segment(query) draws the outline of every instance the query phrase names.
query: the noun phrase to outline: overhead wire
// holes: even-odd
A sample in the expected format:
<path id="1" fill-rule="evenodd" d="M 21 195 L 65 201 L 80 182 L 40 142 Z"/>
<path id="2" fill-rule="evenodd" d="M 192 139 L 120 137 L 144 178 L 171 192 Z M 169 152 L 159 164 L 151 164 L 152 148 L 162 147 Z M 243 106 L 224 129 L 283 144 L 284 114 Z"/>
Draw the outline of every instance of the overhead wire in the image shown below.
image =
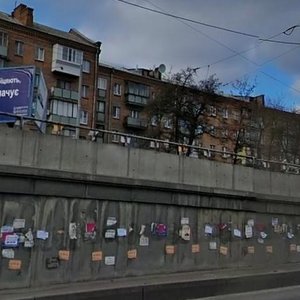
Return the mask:
<path id="1" fill-rule="evenodd" d="M 170 17 L 181 20 L 185 21 L 204 26 L 224 31 L 232 33 L 250 37 L 255 38 L 259 38 L 259 36 L 254 34 L 239 31 L 223 27 L 202 22 L 188 18 L 169 13 L 147 7 L 124 0 L 116 0 L 116 1 L 139 8 L 145 10 Z"/>
<path id="2" fill-rule="evenodd" d="M 246 53 L 259 47 L 264 41 L 271 40 L 276 37 L 282 34 L 291 35 L 295 28 L 300 25 L 295 25 L 285 30 L 271 36 L 267 39 L 259 39 L 260 43 L 255 46 L 240 52 L 237 51 L 231 48 L 219 41 L 213 38 L 192 26 L 180 18 L 179 21 L 192 29 L 205 36 L 209 39 L 215 42 L 221 46 L 235 53 L 234 54 L 214 62 L 207 65 L 201 66 L 194 69 L 201 69 L 207 67 L 206 79 L 208 78 L 208 74 L 211 66 L 225 61 L 234 57 L 239 56 L 245 60 L 253 64 L 258 67 L 254 72 L 255 72 L 260 68 L 266 64 L 285 55 L 290 52 L 298 48 L 296 47 L 278 55 L 261 64 L 259 64 L 251 60 L 247 57 L 241 54 Z M 264 71 L 259 71 L 264 75 L 272 79 L 293 90 L 300 93 L 300 91 L 289 85 L 280 80 Z M 160 10 L 163 14 L 169 14 L 161 10 L 161 8 L 153 3 L 149 0 L 144 0 Z M 117 0 L 118 1 L 127 3 L 129 1 Z M 224 86 L 231 83 L 227 83 L 222 86 Z M 155 11 L 159 11 L 150 9 L 148 10 Z M 288 31 L 292 31 L 289 34 Z M 295 44 L 300 46 L 300 44 Z"/>

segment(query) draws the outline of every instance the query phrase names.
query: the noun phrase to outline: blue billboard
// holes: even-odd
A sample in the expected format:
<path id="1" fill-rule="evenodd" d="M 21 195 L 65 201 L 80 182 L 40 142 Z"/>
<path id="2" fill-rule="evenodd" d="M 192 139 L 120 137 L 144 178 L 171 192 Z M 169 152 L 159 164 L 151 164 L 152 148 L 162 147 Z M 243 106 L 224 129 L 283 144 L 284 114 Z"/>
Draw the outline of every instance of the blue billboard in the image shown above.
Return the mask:
<path id="1" fill-rule="evenodd" d="M 27 68 L 4 68 L 0 69 L 0 112 L 11 113 L 20 116 L 30 116 L 31 114 L 33 91 L 34 67 L 29 67 Z M 0 122 L 14 122 L 16 118 L 5 116 L 0 114 Z"/>

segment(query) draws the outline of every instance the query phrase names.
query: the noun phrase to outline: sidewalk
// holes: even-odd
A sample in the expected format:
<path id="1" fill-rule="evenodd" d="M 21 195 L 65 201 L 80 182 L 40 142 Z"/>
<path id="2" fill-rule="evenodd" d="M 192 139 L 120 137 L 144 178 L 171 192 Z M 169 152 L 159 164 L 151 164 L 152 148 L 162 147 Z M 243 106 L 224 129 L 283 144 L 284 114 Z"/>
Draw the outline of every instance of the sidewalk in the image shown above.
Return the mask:
<path id="1" fill-rule="evenodd" d="M 189 299 L 231 293 L 279 287 L 300 284 L 300 262 L 271 267 L 251 267 L 235 269 L 225 269 L 158 275 L 154 275 L 122 278 L 107 280 L 61 284 L 36 288 L 25 288 L 10 290 L 0 290 L 0 300 L 31 299 L 121 299 L 123 300 L 128 299 L 133 300 L 138 299 L 142 300 L 179 299 Z"/>

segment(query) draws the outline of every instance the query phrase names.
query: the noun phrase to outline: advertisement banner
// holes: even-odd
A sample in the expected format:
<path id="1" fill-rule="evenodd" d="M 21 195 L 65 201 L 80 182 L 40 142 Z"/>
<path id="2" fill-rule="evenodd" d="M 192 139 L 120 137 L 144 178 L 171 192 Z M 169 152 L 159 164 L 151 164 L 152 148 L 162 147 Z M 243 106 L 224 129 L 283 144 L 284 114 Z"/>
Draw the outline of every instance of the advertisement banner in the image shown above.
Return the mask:
<path id="1" fill-rule="evenodd" d="M 34 68 L 4 68 L 0 70 L 0 112 L 15 114 L 19 116 L 30 116 L 31 112 L 33 85 L 32 87 L 33 82 Z M 0 114 L 0 122 L 14 122 L 15 118 L 4 116 Z"/>

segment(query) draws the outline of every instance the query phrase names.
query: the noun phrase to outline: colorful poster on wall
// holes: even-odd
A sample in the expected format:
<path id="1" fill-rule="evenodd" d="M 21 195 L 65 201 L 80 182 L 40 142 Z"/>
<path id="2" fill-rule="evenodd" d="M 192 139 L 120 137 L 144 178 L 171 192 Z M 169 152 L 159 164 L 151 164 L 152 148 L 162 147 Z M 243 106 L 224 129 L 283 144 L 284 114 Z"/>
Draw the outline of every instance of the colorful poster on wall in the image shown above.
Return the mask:
<path id="1" fill-rule="evenodd" d="M 200 251 L 200 245 L 198 244 L 193 244 L 191 248 L 193 254 L 194 253 L 199 253 Z"/>
<path id="2" fill-rule="evenodd" d="M 58 255 L 59 259 L 63 261 L 68 261 L 70 257 L 70 251 L 66 250 L 59 250 Z"/>
<path id="3" fill-rule="evenodd" d="M 131 249 L 133 250 L 129 250 L 127 253 L 128 260 L 129 259 L 136 259 L 137 257 L 137 250 L 135 249 Z"/>
<path id="4" fill-rule="evenodd" d="M 10 270 L 20 270 L 22 265 L 22 261 L 20 260 L 11 259 L 10 261 L 9 259 L 8 268 Z"/>
<path id="5" fill-rule="evenodd" d="M 173 245 L 169 245 L 165 246 L 165 251 L 167 255 L 171 255 L 175 254 L 175 246 Z"/>
<path id="6" fill-rule="evenodd" d="M 102 259 L 102 255 L 103 257 L 102 251 L 93 251 L 91 257 L 92 255 L 92 261 L 96 262 L 97 261 L 101 261 Z"/>

